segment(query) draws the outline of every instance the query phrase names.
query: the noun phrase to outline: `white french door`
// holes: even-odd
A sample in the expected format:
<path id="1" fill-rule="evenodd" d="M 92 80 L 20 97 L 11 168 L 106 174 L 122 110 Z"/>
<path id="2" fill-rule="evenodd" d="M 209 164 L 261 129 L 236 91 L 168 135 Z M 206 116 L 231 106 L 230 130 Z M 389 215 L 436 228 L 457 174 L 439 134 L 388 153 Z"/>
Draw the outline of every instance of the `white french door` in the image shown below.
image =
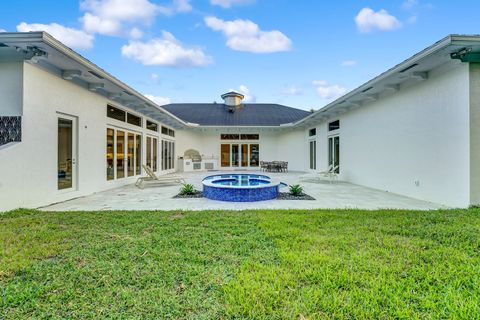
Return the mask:
<path id="1" fill-rule="evenodd" d="M 259 167 L 260 159 L 260 149 L 258 143 L 226 143 L 220 145 L 221 162 L 221 166 L 226 168 L 230 167 L 235 168 L 254 168 Z"/>
<path id="2" fill-rule="evenodd" d="M 77 144 L 77 118 L 75 117 L 59 114 L 57 118 L 57 126 L 58 130 L 57 141 L 57 188 L 59 191 L 66 192 L 77 190 Z"/>
<path id="3" fill-rule="evenodd" d="M 122 129 L 107 128 L 106 133 L 106 170 L 107 180 L 122 179 L 122 178 L 135 176 L 141 174 L 142 152 L 142 135 L 138 133 L 133 132 Z"/>
<path id="4" fill-rule="evenodd" d="M 340 140 L 339 136 L 330 136 L 332 137 L 328 137 L 328 162 L 329 166 L 337 167 L 336 168 L 335 173 L 340 173 Z"/>
<path id="5" fill-rule="evenodd" d="M 316 140 L 313 140 L 309 141 L 309 169 L 312 170 L 316 170 Z"/>

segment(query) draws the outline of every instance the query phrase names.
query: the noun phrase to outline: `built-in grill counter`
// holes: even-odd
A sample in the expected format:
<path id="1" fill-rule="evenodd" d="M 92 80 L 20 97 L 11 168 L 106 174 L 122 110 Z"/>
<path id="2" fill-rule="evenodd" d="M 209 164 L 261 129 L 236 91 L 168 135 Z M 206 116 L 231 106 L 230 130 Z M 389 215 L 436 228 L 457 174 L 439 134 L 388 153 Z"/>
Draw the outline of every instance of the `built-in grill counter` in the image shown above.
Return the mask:
<path id="1" fill-rule="evenodd" d="M 184 152 L 184 156 L 180 156 L 177 161 L 178 161 L 177 165 L 178 171 L 183 172 L 205 171 L 214 170 L 218 170 L 218 158 L 214 156 L 210 156 L 200 155 L 198 151 L 190 149 Z"/>

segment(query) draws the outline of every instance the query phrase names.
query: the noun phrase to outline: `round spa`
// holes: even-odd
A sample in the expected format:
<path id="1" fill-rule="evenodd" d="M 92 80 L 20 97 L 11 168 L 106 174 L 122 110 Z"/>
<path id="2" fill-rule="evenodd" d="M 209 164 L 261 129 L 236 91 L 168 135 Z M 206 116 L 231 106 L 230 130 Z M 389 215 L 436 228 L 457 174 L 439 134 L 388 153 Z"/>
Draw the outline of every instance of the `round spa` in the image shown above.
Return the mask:
<path id="1" fill-rule="evenodd" d="M 278 195 L 280 184 L 280 182 L 272 181 L 269 176 L 254 174 L 222 174 L 209 176 L 203 179 L 203 194 L 207 199 L 235 202 L 248 202 L 275 199 Z"/>

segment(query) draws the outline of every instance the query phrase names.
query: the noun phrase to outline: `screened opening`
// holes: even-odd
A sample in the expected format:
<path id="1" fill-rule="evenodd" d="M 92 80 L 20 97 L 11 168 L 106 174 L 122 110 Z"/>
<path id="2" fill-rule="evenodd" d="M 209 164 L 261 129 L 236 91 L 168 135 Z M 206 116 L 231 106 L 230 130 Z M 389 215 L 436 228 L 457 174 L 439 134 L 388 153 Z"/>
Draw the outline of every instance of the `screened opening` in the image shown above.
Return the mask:
<path id="1" fill-rule="evenodd" d="M 309 130 L 309 136 L 315 136 L 316 134 L 316 128 L 313 128 Z"/>

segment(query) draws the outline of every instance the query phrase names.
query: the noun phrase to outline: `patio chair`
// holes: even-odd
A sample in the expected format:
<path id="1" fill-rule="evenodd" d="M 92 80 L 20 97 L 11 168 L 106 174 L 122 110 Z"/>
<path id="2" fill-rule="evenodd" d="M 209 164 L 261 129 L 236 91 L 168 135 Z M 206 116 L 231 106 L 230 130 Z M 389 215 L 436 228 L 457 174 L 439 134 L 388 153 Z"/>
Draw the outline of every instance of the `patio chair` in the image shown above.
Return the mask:
<path id="1" fill-rule="evenodd" d="M 170 175 L 172 174 L 161 176 L 157 176 L 150 167 L 146 165 L 142 165 L 143 168 L 147 175 L 146 177 L 141 177 L 136 181 L 135 186 L 142 189 L 144 188 L 146 184 L 154 186 L 158 186 L 174 184 L 185 184 L 184 178 L 178 175 Z"/>
<path id="2" fill-rule="evenodd" d="M 330 178 L 330 180 L 337 179 L 338 175 L 334 172 L 338 169 L 338 166 L 329 165 L 326 171 L 316 172 L 306 174 L 299 177 L 301 181 L 302 180 L 308 180 L 306 179 L 313 180 L 321 180 L 321 178 Z"/>

